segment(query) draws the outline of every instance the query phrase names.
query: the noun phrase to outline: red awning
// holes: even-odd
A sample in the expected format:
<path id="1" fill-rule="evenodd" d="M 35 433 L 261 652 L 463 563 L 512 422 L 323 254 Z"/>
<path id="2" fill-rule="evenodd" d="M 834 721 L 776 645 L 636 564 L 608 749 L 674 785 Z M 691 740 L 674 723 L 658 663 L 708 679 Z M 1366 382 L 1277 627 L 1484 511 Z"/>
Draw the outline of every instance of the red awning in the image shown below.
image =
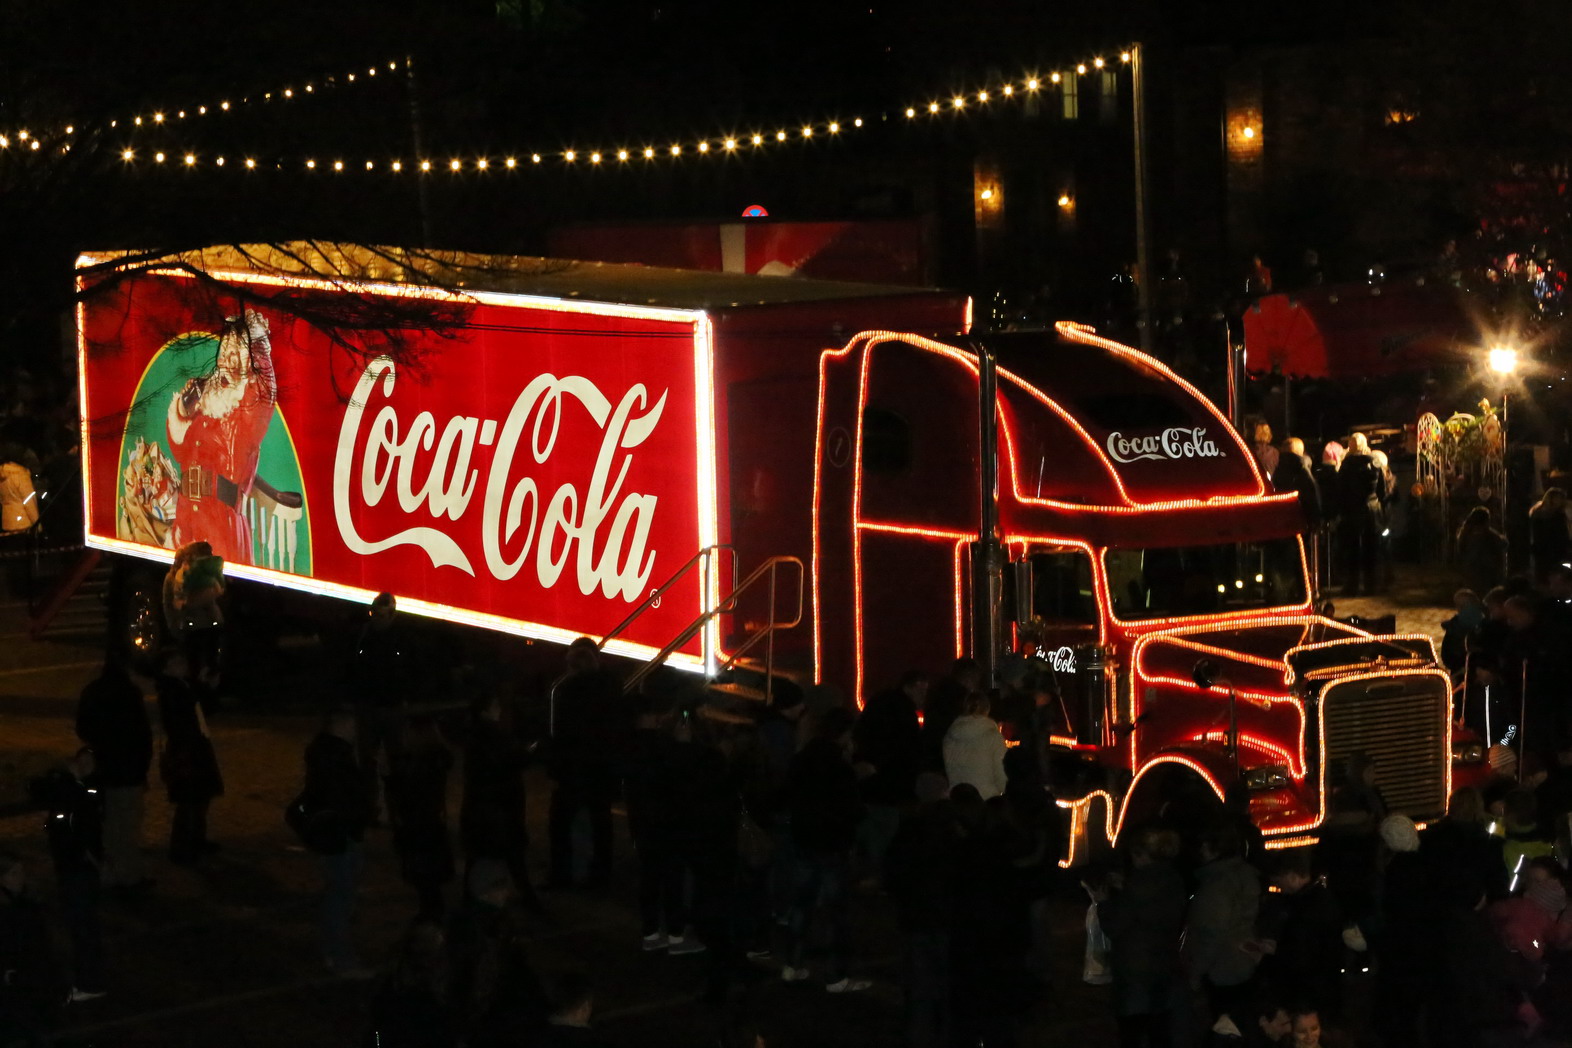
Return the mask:
<path id="1" fill-rule="evenodd" d="M 1274 369 L 1298 377 L 1370 377 L 1420 371 L 1432 366 L 1461 363 L 1476 354 L 1483 338 L 1473 317 L 1483 313 L 1469 308 L 1467 293 L 1448 286 L 1401 284 L 1378 285 L 1354 284 L 1313 288 L 1300 292 L 1266 295 L 1245 311 L 1244 323 L 1247 371 L 1260 374 Z"/>

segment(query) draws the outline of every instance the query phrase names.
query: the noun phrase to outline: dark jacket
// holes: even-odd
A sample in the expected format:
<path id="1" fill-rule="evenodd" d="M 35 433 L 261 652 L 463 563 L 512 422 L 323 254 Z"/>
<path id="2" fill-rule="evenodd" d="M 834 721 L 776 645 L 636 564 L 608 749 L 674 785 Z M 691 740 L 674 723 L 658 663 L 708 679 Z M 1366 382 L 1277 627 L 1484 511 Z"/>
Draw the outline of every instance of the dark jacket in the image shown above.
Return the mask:
<path id="1" fill-rule="evenodd" d="M 103 855 L 103 799 L 93 782 L 79 780 L 67 769 L 61 768 L 48 773 L 38 786 L 40 797 L 47 809 L 46 830 L 51 856 L 58 876 L 64 877 L 88 870 L 96 870 Z"/>
<path id="2" fill-rule="evenodd" d="M 1123 887 L 1097 906 L 1102 929 L 1109 939 L 1115 987 L 1129 979 L 1146 979 L 1153 975 L 1177 974 L 1188 896 L 1183 877 L 1171 863 L 1160 859 L 1130 870 Z"/>
<path id="3" fill-rule="evenodd" d="M 1568 530 L 1568 518 L 1564 511 L 1543 509 L 1537 513 L 1531 513 L 1529 518 L 1530 538 L 1534 570 L 1542 578 L 1551 568 L 1565 563 L 1572 554 L 1572 537 Z"/>
<path id="4" fill-rule="evenodd" d="M 855 771 L 843 756 L 837 743 L 827 739 L 813 739 L 794 757 L 789 769 L 786 792 L 793 839 L 798 848 L 808 852 L 829 853 L 845 852 L 851 848 L 863 813 Z"/>
<path id="5" fill-rule="evenodd" d="M 464 849 L 469 856 L 504 858 L 514 849 L 528 843 L 524 819 L 525 791 L 524 773 L 529 757 L 527 749 L 499 723 L 476 719 L 464 752 L 464 786 L 460 818 L 460 831 Z"/>
<path id="6" fill-rule="evenodd" d="M 1319 524 L 1323 515 L 1320 489 L 1313 474 L 1310 461 L 1306 455 L 1281 454 L 1277 467 L 1270 478 L 1275 489 L 1280 493 L 1296 493 L 1308 524 L 1312 529 Z"/>
<path id="7" fill-rule="evenodd" d="M 632 708 L 624 699 L 619 682 L 607 672 L 597 669 L 586 673 L 569 675 L 558 682 L 553 689 L 551 772 L 558 779 L 585 774 L 608 774 L 624 760 L 631 741 L 634 720 Z"/>
<path id="8" fill-rule="evenodd" d="M 448 1002 L 466 1035 L 466 1043 L 477 1046 L 531 1044 L 531 1038 L 543 1024 L 548 1010 L 543 989 L 529 962 L 522 934 L 508 911 L 468 897 L 450 920 L 447 941 L 450 976 Z"/>
<path id="9" fill-rule="evenodd" d="M 1349 454 L 1343 461 L 1337 473 L 1337 496 L 1338 508 L 1345 521 L 1354 520 L 1380 521 L 1383 517 L 1386 497 L 1386 482 L 1382 471 L 1376 466 L 1372 457 L 1366 454 Z"/>
<path id="10" fill-rule="evenodd" d="M 1477 899 L 1478 893 L 1483 892 L 1492 900 L 1506 897 L 1509 886 L 1502 841 L 1489 833 L 1484 826 L 1472 825 L 1444 819 L 1422 832 L 1420 854 L 1432 880 L 1432 889 L 1445 898 L 1464 900 Z"/>
<path id="11" fill-rule="evenodd" d="M 349 841 L 357 841 L 361 839 L 370 820 L 372 808 L 367 785 L 358 763 L 354 744 L 324 730 L 314 738 L 305 751 L 305 784 L 303 795 L 309 808 L 321 812 L 332 812 L 338 827 Z"/>
<path id="12" fill-rule="evenodd" d="M 941 931 L 949 929 L 952 920 L 953 898 L 963 835 L 949 801 L 925 805 L 903 818 L 887 850 L 884 865 L 884 885 L 895 901 L 899 926 L 903 932 Z"/>
<path id="13" fill-rule="evenodd" d="M 404 750 L 393 756 L 391 772 L 386 781 L 386 794 L 395 848 L 400 858 L 402 875 L 412 884 L 444 883 L 454 875 L 453 860 L 447 820 L 447 780 L 454 763 L 452 752 L 444 745 L 434 743 Z"/>
<path id="14" fill-rule="evenodd" d="M 1262 959 L 1261 972 L 1274 986 L 1299 992 L 1329 1008 L 1334 1008 L 1340 998 L 1342 960 L 1345 948 L 1342 938 L 1343 920 L 1336 901 L 1325 885 L 1312 882 L 1293 894 L 1268 894 L 1263 901 L 1260 928 L 1264 937 L 1277 941 L 1276 951 Z"/>
<path id="15" fill-rule="evenodd" d="M 352 666 L 351 680 L 357 700 L 362 704 L 380 708 L 393 708 L 403 704 L 412 690 L 410 676 L 413 668 L 407 657 L 407 640 L 400 622 L 396 619 L 383 627 L 366 622 L 358 636 Z"/>
<path id="16" fill-rule="evenodd" d="M 223 782 L 214 750 L 199 718 L 195 693 L 185 681 L 162 674 L 156 681 L 161 724 L 165 739 L 159 770 L 170 802 L 175 804 L 202 803 L 224 794 Z"/>
<path id="17" fill-rule="evenodd" d="M 96 775 L 101 785 L 107 788 L 146 786 L 153 750 L 153 736 L 142 693 L 123 668 L 106 667 L 105 672 L 83 689 L 79 701 L 76 723 L 76 735 L 94 750 Z"/>
<path id="18" fill-rule="evenodd" d="M 876 772 L 863 782 L 863 795 L 870 804 L 900 804 L 912 800 L 916 775 L 920 769 L 922 739 L 916 706 L 903 691 L 891 690 L 873 697 L 867 704 L 854 729 L 855 759 L 872 765 Z"/>
<path id="19" fill-rule="evenodd" d="M 1241 857 L 1225 857 L 1202 865 L 1196 872 L 1196 888 L 1187 913 L 1184 951 L 1190 972 L 1219 986 L 1238 986 L 1254 975 L 1256 960 L 1242 948 L 1245 943 L 1254 939 L 1261 892 L 1258 872 Z"/>

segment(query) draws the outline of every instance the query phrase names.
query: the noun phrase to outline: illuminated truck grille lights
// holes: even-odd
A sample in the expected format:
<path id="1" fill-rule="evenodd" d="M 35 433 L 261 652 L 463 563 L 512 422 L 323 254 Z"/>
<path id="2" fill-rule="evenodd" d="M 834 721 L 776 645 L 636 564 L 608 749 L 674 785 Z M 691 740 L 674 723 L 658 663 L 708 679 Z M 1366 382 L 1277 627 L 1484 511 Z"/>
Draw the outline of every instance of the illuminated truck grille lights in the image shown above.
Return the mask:
<path id="1" fill-rule="evenodd" d="M 1430 674 L 1410 676 L 1376 676 L 1330 687 L 1323 701 L 1326 784 L 1340 783 L 1350 757 L 1361 751 L 1375 761 L 1377 782 L 1390 809 L 1417 819 L 1433 818 L 1445 811 L 1450 757 L 1449 700 L 1443 679 Z"/>

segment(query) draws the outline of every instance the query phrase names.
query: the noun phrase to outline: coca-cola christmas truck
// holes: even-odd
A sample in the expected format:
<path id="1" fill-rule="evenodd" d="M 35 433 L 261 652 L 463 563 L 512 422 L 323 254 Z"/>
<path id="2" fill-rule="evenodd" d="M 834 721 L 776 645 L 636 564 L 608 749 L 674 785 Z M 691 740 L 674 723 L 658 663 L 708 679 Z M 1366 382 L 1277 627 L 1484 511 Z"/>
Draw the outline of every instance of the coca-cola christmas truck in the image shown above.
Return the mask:
<path id="1" fill-rule="evenodd" d="M 356 602 L 391 589 L 408 611 L 552 643 L 590 634 L 611 654 L 709 675 L 738 660 L 862 699 L 914 665 L 936 668 L 967 652 L 991 667 L 1007 651 L 1044 658 L 1058 686 L 1048 737 L 1073 832 L 1071 862 L 1183 789 L 1220 796 L 1242 778 L 1256 819 L 1273 842 L 1302 844 L 1326 819 L 1329 788 L 1352 753 L 1371 755 L 1389 804 L 1422 820 L 1443 813 L 1454 766 L 1450 684 L 1425 636 L 1378 637 L 1314 614 L 1294 496 L 1275 495 L 1212 404 L 1157 361 L 1070 324 L 1041 334 L 971 337 L 965 296 L 888 287 L 309 243 L 187 252 L 105 280 L 116 255 L 84 256 L 79 316 L 88 545 L 162 563 L 193 539 L 211 542 L 231 577 Z M 1477 768 L 1477 745 L 1455 755 Z"/>

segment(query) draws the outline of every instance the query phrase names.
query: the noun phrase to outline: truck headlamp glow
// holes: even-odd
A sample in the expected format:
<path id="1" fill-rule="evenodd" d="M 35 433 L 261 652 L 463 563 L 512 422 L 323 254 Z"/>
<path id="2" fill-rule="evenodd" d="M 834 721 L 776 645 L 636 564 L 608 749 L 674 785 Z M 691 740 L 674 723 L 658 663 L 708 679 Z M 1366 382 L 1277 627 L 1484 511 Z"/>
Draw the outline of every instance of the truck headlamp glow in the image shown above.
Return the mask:
<path id="1" fill-rule="evenodd" d="M 1284 765 L 1265 765 L 1245 770 L 1242 774 L 1242 779 L 1246 788 L 1253 791 L 1278 789 L 1288 787 L 1292 781 L 1288 767 Z"/>
<path id="2" fill-rule="evenodd" d="M 1485 760 L 1485 749 L 1482 743 L 1476 740 L 1459 740 L 1453 742 L 1452 751 L 1452 758 L 1455 762 L 1463 764 L 1479 764 Z"/>

